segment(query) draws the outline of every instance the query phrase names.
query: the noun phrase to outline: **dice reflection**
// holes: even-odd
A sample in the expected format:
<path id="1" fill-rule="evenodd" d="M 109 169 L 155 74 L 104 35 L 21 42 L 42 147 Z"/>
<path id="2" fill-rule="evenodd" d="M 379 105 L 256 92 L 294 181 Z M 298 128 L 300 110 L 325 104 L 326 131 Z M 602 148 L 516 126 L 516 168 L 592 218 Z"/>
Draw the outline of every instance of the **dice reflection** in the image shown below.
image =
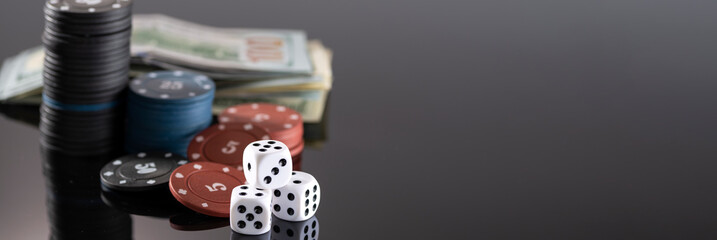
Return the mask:
<path id="1" fill-rule="evenodd" d="M 314 240 L 318 239 L 319 235 L 319 222 L 315 215 L 305 221 L 295 222 L 285 221 L 274 216 L 273 220 L 273 224 L 270 232 L 272 240 Z"/>
<path id="2" fill-rule="evenodd" d="M 230 239 L 233 240 L 270 240 L 271 238 L 271 233 L 269 232 L 264 234 L 258 235 L 248 235 L 242 234 L 232 231 Z"/>

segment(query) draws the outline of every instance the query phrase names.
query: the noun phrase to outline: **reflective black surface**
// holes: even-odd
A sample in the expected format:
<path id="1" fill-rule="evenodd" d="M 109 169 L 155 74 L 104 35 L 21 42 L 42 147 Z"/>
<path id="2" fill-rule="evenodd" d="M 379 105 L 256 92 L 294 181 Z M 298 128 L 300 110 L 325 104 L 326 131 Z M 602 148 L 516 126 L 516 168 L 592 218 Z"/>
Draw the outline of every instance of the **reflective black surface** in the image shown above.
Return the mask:
<path id="1" fill-rule="evenodd" d="M 138 1 L 134 8 L 135 13 L 163 13 L 208 25 L 307 29 L 310 37 L 320 39 L 335 52 L 334 71 L 336 78 L 331 98 L 327 141 L 322 149 L 306 149 L 302 166 L 322 183 L 323 200 L 317 216 L 321 219 L 321 239 L 705 239 L 717 237 L 716 128 L 717 44 L 717 1 L 388 1 L 225 1 Z M 33 127 L 0 117 L 0 210 L 3 239 L 47 239 L 50 228 L 38 144 L 38 131 Z M 42 1 L 12 1 L 0 9 L 1 56 L 9 56 L 40 43 L 42 27 Z M 225 239 L 233 237 L 228 227 L 204 231 L 177 231 L 163 218 L 132 216 L 132 233 L 135 239 Z"/>

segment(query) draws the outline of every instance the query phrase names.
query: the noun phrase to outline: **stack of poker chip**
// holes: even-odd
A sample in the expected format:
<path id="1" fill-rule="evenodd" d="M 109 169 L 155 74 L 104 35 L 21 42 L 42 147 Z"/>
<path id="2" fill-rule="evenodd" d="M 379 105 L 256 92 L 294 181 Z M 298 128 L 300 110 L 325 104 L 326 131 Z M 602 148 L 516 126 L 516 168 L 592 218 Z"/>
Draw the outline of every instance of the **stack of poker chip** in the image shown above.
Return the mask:
<path id="1" fill-rule="evenodd" d="M 188 144 L 194 135 L 209 126 L 212 121 L 212 102 L 214 97 L 215 87 L 213 81 L 206 76 L 184 71 L 157 71 L 140 76 L 130 81 L 127 105 L 127 127 L 125 143 L 126 151 L 132 153 L 144 151 L 159 151 L 170 152 L 185 155 Z"/>
<path id="2" fill-rule="evenodd" d="M 63 155 L 77 156 L 112 155 L 121 151 L 123 111 L 119 105 L 128 79 L 130 54 L 129 50 L 131 31 L 131 0 L 97 0 L 93 1 L 49 0 L 44 6 L 45 20 L 45 27 L 42 39 L 45 49 L 43 80 L 44 84 L 40 128 L 42 134 L 41 145 L 43 149 Z"/>
<path id="3" fill-rule="evenodd" d="M 51 239 L 131 239 L 131 218 L 127 215 L 104 205 L 99 195 L 100 183 L 97 173 L 104 164 L 122 151 L 124 112 L 120 104 L 127 83 L 129 70 L 131 23 L 131 0 L 98 0 L 88 1 L 66 0 L 50 0 L 44 5 L 45 25 L 42 41 L 45 48 L 43 102 L 40 112 L 40 146 L 43 159 L 43 172 L 46 179 L 48 215 L 51 226 Z"/>
<path id="4" fill-rule="evenodd" d="M 270 135 L 271 139 L 281 141 L 289 147 L 294 162 L 294 166 L 300 167 L 302 154 L 305 144 L 303 138 L 304 129 L 302 116 L 296 111 L 290 108 L 279 105 L 267 103 L 249 103 L 232 106 L 227 108 L 218 116 L 219 122 L 227 124 L 232 123 L 241 123 L 246 122 L 251 123 L 263 129 Z"/>

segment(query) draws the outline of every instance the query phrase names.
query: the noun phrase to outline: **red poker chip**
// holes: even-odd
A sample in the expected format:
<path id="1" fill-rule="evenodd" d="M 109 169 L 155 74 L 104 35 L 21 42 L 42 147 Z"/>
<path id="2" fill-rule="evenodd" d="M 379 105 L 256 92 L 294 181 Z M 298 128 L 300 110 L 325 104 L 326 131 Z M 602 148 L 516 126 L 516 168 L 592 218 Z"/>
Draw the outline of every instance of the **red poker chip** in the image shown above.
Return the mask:
<path id="1" fill-rule="evenodd" d="M 234 122 L 232 123 L 222 123 L 214 125 L 197 134 L 191 141 L 187 150 L 187 155 L 190 161 L 206 161 L 219 163 L 236 167 L 242 165 L 244 149 L 252 142 L 259 140 L 267 140 L 272 139 L 266 130 L 251 123 L 246 123 Z"/>
<path id="2" fill-rule="evenodd" d="M 218 217 L 229 217 L 231 198 L 231 193 L 234 187 L 245 184 L 246 180 L 242 172 L 232 167 L 221 164 L 208 162 L 194 162 L 176 168 L 172 173 L 169 183 L 170 190 L 173 196 L 181 203 L 185 206 L 195 211 L 206 215 Z"/>
<path id="3" fill-rule="evenodd" d="M 305 145 L 305 143 L 302 139 L 299 144 L 294 147 L 291 148 L 290 151 L 292 158 L 299 155 L 303 152 Z"/>
<path id="4" fill-rule="evenodd" d="M 293 171 L 301 171 L 302 169 L 301 167 L 302 163 L 301 158 L 302 160 L 302 155 L 301 153 L 295 156 L 292 156 L 292 163 Z"/>
<path id="5" fill-rule="evenodd" d="M 263 127 L 273 136 L 275 140 L 281 141 L 290 147 L 296 146 L 303 139 L 303 120 L 301 114 L 290 108 L 280 105 L 265 103 L 251 103 L 232 106 L 227 108 L 218 117 L 220 123 L 237 122 L 249 122 L 254 123 Z"/>

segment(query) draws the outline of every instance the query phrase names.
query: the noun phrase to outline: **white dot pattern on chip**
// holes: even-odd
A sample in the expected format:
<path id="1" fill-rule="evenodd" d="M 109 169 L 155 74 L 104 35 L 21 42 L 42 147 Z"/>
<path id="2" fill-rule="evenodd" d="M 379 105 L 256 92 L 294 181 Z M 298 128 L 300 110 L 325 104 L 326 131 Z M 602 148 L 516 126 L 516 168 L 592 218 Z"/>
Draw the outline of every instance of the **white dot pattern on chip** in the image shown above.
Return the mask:
<path id="1" fill-rule="evenodd" d="M 121 165 L 122 163 L 122 161 L 120 160 L 116 160 L 111 164 L 116 165 Z"/>
<path id="2" fill-rule="evenodd" d="M 115 174 L 111 171 L 108 171 L 106 172 L 102 175 L 107 176 L 108 176 L 108 177 L 113 175 Z"/>
<path id="3" fill-rule="evenodd" d="M 179 189 L 178 192 L 179 194 L 186 195 L 187 193 L 188 192 L 184 189 Z"/>
<path id="4" fill-rule="evenodd" d="M 222 172 L 226 172 L 225 173 L 230 171 L 228 167 L 224 167 L 222 170 L 224 171 Z"/>
<path id="5" fill-rule="evenodd" d="M 208 204 L 206 203 L 202 203 L 202 206 L 206 208 L 207 206 L 208 208 Z"/>
<path id="6" fill-rule="evenodd" d="M 181 160 L 179 161 L 178 162 L 179 165 L 183 165 L 189 162 L 186 160 Z"/>
<path id="7" fill-rule="evenodd" d="M 126 184 L 127 182 L 127 180 L 121 180 L 120 179 L 119 184 Z"/>
<path id="8" fill-rule="evenodd" d="M 255 103 L 251 105 L 251 108 L 254 109 L 258 109 L 258 104 Z"/>
<path id="9" fill-rule="evenodd" d="M 156 181 L 152 179 L 151 179 L 147 181 L 148 184 L 152 184 L 156 183 Z"/>
<path id="10" fill-rule="evenodd" d="M 200 158 L 201 156 L 201 155 L 197 153 L 193 153 L 191 157 L 195 160 Z"/>
<path id="11" fill-rule="evenodd" d="M 299 118 L 297 114 L 292 114 L 291 116 L 290 114 L 290 119 L 293 120 L 298 120 L 298 118 Z"/>
<path id="12" fill-rule="evenodd" d="M 183 72 L 181 71 L 174 71 L 173 74 L 175 76 L 182 76 L 183 74 Z"/>
<path id="13" fill-rule="evenodd" d="M 225 130 L 225 128 L 226 128 L 224 124 L 219 124 L 218 127 L 219 130 Z"/>
<path id="14" fill-rule="evenodd" d="M 198 142 L 202 142 L 206 139 L 202 136 L 200 135 L 196 137 L 195 136 L 195 141 Z"/>
<path id="15" fill-rule="evenodd" d="M 141 152 L 137 154 L 137 157 L 142 158 L 146 157 L 146 153 L 142 152 Z"/>
<path id="16" fill-rule="evenodd" d="M 283 106 L 277 106 L 277 110 L 278 112 L 282 112 L 286 111 L 286 108 Z"/>
<path id="17" fill-rule="evenodd" d="M 236 113 L 237 112 L 236 108 L 229 108 L 228 111 L 230 113 Z"/>
<path id="18" fill-rule="evenodd" d="M 284 127 L 288 129 L 293 127 L 293 125 L 288 123 L 283 125 L 285 126 Z"/>
<path id="19" fill-rule="evenodd" d="M 251 124 L 246 124 L 242 127 L 244 127 L 244 129 L 248 131 L 248 130 L 252 130 L 253 129 L 253 125 Z"/>
<path id="20" fill-rule="evenodd" d="M 171 157 L 172 155 L 172 153 L 165 153 L 164 157 L 167 158 Z"/>
<path id="21" fill-rule="evenodd" d="M 194 166 L 193 167 L 198 170 L 202 168 L 202 166 L 198 164 L 194 164 Z"/>
<path id="22" fill-rule="evenodd" d="M 177 178 L 184 178 L 184 175 L 181 173 L 176 173 L 175 176 Z"/>
<path id="23" fill-rule="evenodd" d="M 156 78 L 157 76 L 157 74 L 155 73 L 150 73 L 149 72 L 148 77 L 152 78 Z"/>

